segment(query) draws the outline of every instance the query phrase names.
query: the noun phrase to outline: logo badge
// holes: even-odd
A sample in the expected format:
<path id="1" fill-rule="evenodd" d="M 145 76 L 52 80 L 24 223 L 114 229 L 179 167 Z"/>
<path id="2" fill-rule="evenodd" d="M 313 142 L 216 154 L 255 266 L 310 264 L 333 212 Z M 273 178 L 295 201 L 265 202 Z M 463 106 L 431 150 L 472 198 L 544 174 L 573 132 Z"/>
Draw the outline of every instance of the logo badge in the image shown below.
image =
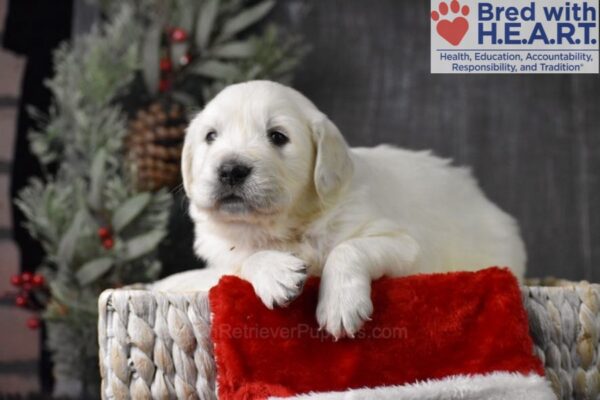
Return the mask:
<path id="1" fill-rule="evenodd" d="M 431 25 L 431 73 L 599 73 L 599 0 L 462 0 L 431 0 L 431 12 L 429 16 Z"/>

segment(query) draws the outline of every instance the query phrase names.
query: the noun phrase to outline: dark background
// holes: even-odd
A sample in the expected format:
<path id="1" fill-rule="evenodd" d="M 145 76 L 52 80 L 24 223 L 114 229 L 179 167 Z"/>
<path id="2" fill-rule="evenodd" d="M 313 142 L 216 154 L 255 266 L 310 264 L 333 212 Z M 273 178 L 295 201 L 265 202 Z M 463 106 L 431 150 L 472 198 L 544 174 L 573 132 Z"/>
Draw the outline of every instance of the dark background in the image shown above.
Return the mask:
<path id="1" fill-rule="evenodd" d="M 600 281 L 600 149 L 600 75 L 430 75 L 430 1 L 368 0 L 282 0 L 271 18 L 302 34 L 313 49 L 299 69 L 294 86 L 306 95 L 336 123 L 352 146 L 369 146 L 386 142 L 413 149 L 431 149 L 440 156 L 454 159 L 457 164 L 471 166 L 483 189 L 491 199 L 518 219 L 529 253 L 528 275 Z"/>

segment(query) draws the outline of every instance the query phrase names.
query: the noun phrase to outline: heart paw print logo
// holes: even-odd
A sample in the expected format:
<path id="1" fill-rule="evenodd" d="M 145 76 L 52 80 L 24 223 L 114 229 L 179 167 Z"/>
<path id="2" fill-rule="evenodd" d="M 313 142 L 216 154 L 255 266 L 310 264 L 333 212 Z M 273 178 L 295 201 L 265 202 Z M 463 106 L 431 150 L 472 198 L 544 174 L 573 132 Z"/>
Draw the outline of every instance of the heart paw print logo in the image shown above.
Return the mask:
<path id="1" fill-rule="evenodd" d="M 439 4 L 438 9 L 431 12 L 431 18 L 436 24 L 436 30 L 438 34 L 448 42 L 454 46 L 458 46 L 466 34 L 469 28 L 469 24 L 466 18 L 470 11 L 469 7 L 465 5 L 461 7 L 459 1 L 453 0 L 449 5 L 443 1 Z"/>

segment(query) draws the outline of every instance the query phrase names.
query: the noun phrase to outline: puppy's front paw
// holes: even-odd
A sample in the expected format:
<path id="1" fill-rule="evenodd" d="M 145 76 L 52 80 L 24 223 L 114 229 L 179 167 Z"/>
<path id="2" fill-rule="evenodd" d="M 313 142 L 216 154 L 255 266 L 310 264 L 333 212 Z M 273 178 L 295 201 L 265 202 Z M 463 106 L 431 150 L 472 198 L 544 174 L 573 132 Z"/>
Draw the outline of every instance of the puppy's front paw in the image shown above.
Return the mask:
<path id="1" fill-rule="evenodd" d="M 316 316 L 320 327 L 325 329 L 329 333 L 337 339 L 345 336 L 352 337 L 358 332 L 366 320 L 370 319 L 373 310 L 373 306 L 370 297 L 370 280 L 357 277 L 340 276 L 334 277 L 324 277 L 321 282 L 319 301 Z"/>
<path id="2" fill-rule="evenodd" d="M 253 255 L 246 260 L 242 268 L 242 276 L 251 282 L 257 295 L 268 308 L 272 309 L 276 306 L 285 307 L 301 293 L 307 278 L 307 266 L 302 260 L 290 254 L 276 251 L 262 251 Z"/>

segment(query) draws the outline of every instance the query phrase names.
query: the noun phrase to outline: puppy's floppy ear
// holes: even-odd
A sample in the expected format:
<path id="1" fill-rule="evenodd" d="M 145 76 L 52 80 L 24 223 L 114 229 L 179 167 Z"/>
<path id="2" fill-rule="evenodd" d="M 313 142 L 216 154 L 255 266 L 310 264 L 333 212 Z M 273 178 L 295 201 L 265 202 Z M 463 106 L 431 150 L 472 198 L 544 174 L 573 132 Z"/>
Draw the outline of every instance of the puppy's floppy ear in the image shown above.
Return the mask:
<path id="1" fill-rule="evenodd" d="M 193 135 L 190 128 L 188 127 L 183 146 L 181 160 L 181 168 L 184 191 L 189 198 L 191 194 L 190 192 L 192 183 L 192 167 L 193 159 L 194 143 Z"/>
<path id="2" fill-rule="evenodd" d="M 314 182 L 317 193 L 320 199 L 325 203 L 330 202 L 349 182 L 353 173 L 353 164 L 350 157 L 349 148 L 339 130 L 326 116 L 321 114 L 312 125 L 313 137 L 316 144 L 316 158 L 314 172 Z"/>
<path id="3" fill-rule="evenodd" d="M 200 111 L 192 118 L 190 123 L 187 128 L 184 143 L 182 150 L 181 163 L 181 167 L 183 186 L 187 196 L 191 198 L 191 191 L 193 179 L 192 169 L 194 156 L 194 152 L 196 151 L 198 136 L 201 130 L 201 121 L 202 111 Z"/>

